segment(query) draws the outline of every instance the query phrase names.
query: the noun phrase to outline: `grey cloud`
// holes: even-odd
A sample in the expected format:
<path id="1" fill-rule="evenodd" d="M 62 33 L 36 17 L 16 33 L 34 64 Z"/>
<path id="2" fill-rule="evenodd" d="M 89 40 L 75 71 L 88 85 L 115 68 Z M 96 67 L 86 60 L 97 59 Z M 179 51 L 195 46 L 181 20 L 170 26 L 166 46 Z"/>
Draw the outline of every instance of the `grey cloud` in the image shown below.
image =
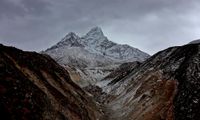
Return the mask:
<path id="1" fill-rule="evenodd" d="M 15 4 L 7 0 L 1 0 L 0 3 L 0 18 L 5 17 L 9 17 L 9 18 L 13 16 L 23 16 L 25 13 L 23 9 Z"/>
<path id="2" fill-rule="evenodd" d="M 27 11 L 27 14 L 33 14 L 38 16 L 40 15 L 44 15 L 49 13 L 49 10 L 48 10 L 51 5 L 49 2 L 42 0 L 21 0 L 21 3 L 24 7 L 25 11 Z"/>
<path id="3" fill-rule="evenodd" d="M 40 0 L 1 0 L 0 3 L 0 17 L 5 17 L 12 18 L 12 19 L 16 17 L 23 17 L 27 15 L 38 15 L 36 16 L 43 14 L 47 14 L 48 12 L 48 6 L 50 6 L 50 4 L 51 3 Z"/>
<path id="4" fill-rule="evenodd" d="M 92 26 L 100 26 L 108 37 L 112 40 L 119 43 L 129 44 L 135 47 L 137 47 L 150 53 L 154 53 L 169 46 L 185 44 L 191 40 L 200 37 L 199 33 L 200 31 L 200 23 L 198 20 L 200 17 L 197 16 L 200 9 L 198 0 L 121 0 L 50 0 L 16 0 L 0 0 L 0 42 L 6 44 L 16 46 L 26 50 L 34 50 L 39 51 L 48 47 L 49 47 L 57 42 L 66 34 L 71 31 L 76 32 L 82 35 L 88 31 Z"/>

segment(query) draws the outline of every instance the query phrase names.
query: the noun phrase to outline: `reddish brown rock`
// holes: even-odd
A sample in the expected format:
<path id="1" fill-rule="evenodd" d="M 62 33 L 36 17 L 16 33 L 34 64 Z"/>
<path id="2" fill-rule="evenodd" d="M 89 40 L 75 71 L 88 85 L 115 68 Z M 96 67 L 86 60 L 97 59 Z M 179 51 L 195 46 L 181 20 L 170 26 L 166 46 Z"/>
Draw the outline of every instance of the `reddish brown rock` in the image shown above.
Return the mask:
<path id="1" fill-rule="evenodd" d="M 0 114 L 0 118 L 16 120 L 96 120 L 100 118 L 101 114 L 99 106 L 93 101 L 91 97 L 86 93 L 70 79 L 68 72 L 64 69 L 48 56 L 42 55 L 32 52 L 24 52 L 20 50 L 10 47 L 6 47 L 0 44 Z"/>

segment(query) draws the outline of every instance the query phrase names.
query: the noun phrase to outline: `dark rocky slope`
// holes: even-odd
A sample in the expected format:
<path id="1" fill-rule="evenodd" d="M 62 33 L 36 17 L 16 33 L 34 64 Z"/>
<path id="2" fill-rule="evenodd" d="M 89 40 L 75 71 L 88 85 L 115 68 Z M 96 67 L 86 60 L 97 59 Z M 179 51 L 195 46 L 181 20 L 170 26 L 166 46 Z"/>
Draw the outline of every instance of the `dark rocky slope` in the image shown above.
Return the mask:
<path id="1" fill-rule="evenodd" d="M 110 89 L 108 93 L 116 97 L 108 97 L 106 100 L 110 102 L 107 104 L 109 117 L 108 119 L 114 120 L 179 120 L 200 120 L 200 44 L 190 44 L 184 46 L 176 47 L 172 47 L 157 53 L 153 56 L 140 65 L 137 69 L 133 69 L 133 71 L 124 78 L 120 80 L 114 84 L 110 84 L 106 89 Z"/>
<path id="2" fill-rule="evenodd" d="M 137 61 L 133 62 L 129 62 L 121 64 L 118 68 L 113 71 L 103 79 L 101 80 L 107 80 L 112 79 L 112 81 L 108 83 L 110 84 L 108 85 L 112 84 L 111 85 L 116 83 L 118 82 L 124 78 L 129 74 L 135 69 L 137 69 L 141 63 Z"/>
<path id="3" fill-rule="evenodd" d="M 51 120 L 58 119 L 81 120 L 96 120 L 100 119 L 111 120 L 200 120 L 200 44 L 188 44 L 188 45 L 177 47 L 172 47 L 159 52 L 144 62 L 136 64 L 125 64 L 108 76 L 110 84 L 102 89 L 108 93 L 103 92 L 99 87 L 91 86 L 84 88 L 94 95 L 94 98 L 92 98 L 78 86 L 72 82 L 67 71 L 66 71 L 48 56 L 30 52 L 25 52 L 12 48 L 0 45 L 0 118 L 25 120 L 30 119 L 47 119 Z M 95 99 L 100 103 L 105 101 L 103 111 L 106 113 L 102 117 L 101 108 L 92 99 Z"/>
<path id="4" fill-rule="evenodd" d="M 99 106 L 93 101 L 89 95 L 78 86 L 72 82 L 67 71 L 60 66 L 52 59 L 48 56 L 32 52 L 26 52 L 10 47 L 6 47 L 0 44 L 0 118 L 6 120 L 12 119 L 13 120 L 97 120 L 101 115 Z"/>

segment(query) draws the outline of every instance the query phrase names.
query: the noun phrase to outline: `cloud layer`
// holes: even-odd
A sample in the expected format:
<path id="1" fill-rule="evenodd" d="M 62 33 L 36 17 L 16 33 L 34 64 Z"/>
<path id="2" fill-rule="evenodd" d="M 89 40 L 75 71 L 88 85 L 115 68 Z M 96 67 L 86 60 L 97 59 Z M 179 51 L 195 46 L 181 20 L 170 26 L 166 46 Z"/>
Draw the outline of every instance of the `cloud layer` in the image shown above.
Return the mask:
<path id="1" fill-rule="evenodd" d="M 118 43 L 127 44 L 145 51 L 152 54 L 162 49 L 164 49 L 170 46 L 185 44 L 192 40 L 200 38 L 200 18 L 199 14 L 200 8 L 200 0 L 121 0 L 51 0 L 0 0 L 0 43 L 15 46 L 25 50 L 33 50 L 38 51 L 46 49 L 57 42 L 66 34 L 71 31 L 75 32 L 81 35 L 85 34 L 91 28 L 95 26 L 100 26 L 109 39 Z"/>

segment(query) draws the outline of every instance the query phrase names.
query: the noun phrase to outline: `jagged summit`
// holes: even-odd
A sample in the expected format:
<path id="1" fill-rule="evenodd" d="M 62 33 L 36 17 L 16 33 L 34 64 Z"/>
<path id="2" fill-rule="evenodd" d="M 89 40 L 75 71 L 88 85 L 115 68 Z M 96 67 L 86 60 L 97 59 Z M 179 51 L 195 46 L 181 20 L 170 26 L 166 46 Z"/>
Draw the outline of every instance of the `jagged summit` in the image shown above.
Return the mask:
<path id="1" fill-rule="evenodd" d="M 149 56 L 148 54 L 136 48 L 132 47 L 128 45 L 124 45 L 118 44 L 109 40 L 103 33 L 100 27 L 93 27 L 87 34 L 82 37 L 77 36 L 75 33 L 70 33 L 63 38 L 62 40 L 52 47 L 48 49 L 44 52 L 42 52 L 49 55 L 53 58 L 60 64 L 64 66 L 69 68 L 72 67 L 76 69 L 76 72 L 78 72 L 83 80 L 77 80 L 80 81 L 88 81 L 85 79 L 88 79 L 89 83 L 92 83 L 101 79 L 111 71 L 117 66 L 120 64 L 125 62 L 142 61 L 146 60 Z M 81 82 L 82 87 L 83 86 L 87 85 L 87 83 L 82 84 Z"/>
<path id="2" fill-rule="evenodd" d="M 85 35 L 88 36 L 104 36 L 102 29 L 99 27 L 97 26 L 93 28 Z"/>
<path id="3" fill-rule="evenodd" d="M 97 56 L 104 56 L 103 58 L 108 59 L 105 61 L 109 61 L 113 60 L 114 64 L 116 62 L 126 62 L 139 61 L 143 61 L 149 57 L 150 56 L 146 53 L 136 48 L 132 47 L 128 45 L 124 45 L 118 44 L 109 40 L 108 39 L 103 33 L 101 28 L 99 27 L 93 27 L 88 33 L 82 37 L 80 37 L 74 33 L 72 32 L 71 32 L 65 36 L 62 40 L 55 45 L 49 49 L 46 50 L 46 53 L 51 55 L 54 54 L 56 54 L 53 56 L 63 55 L 61 56 L 63 57 L 67 57 L 67 60 L 73 53 L 71 52 L 69 56 L 69 53 L 68 55 L 69 49 L 71 50 L 75 47 L 78 49 L 77 47 L 82 48 L 78 50 L 73 50 L 73 52 L 75 52 L 73 56 L 75 56 L 75 53 L 78 51 L 82 51 L 80 52 L 86 51 L 82 55 L 87 53 L 88 54 L 94 54 L 92 55 L 86 56 L 82 56 L 83 57 L 88 59 L 92 59 L 90 60 L 98 58 Z M 55 48 L 60 50 L 54 51 Z M 66 50 L 68 50 L 68 52 L 65 53 Z M 90 58 L 92 56 L 96 58 Z M 58 51 L 62 52 L 60 53 L 58 53 Z M 79 52 L 80 56 L 81 56 L 81 52 L 80 54 Z"/>
<path id="4" fill-rule="evenodd" d="M 73 32 L 68 33 L 60 42 L 59 42 L 54 46 L 51 48 L 50 49 L 54 48 L 65 47 L 65 46 L 72 47 L 83 47 L 83 45 L 79 43 L 81 42 L 77 41 L 81 38 Z"/>
<path id="5" fill-rule="evenodd" d="M 73 32 L 71 32 L 67 34 L 62 40 L 63 41 L 68 39 L 72 39 L 70 38 L 74 39 L 78 39 L 80 37 Z"/>
<path id="6" fill-rule="evenodd" d="M 68 33 L 64 38 L 61 38 L 63 39 L 59 42 L 57 43 L 61 43 L 71 41 L 71 42 L 75 41 L 80 38 L 80 37 L 73 32 Z"/>
<path id="7" fill-rule="evenodd" d="M 91 29 L 86 35 L 81 38 L 82 45 L 83 44 L 87 45 L 85 46 L 95 47 L 101 44 L 103 41 L 108 40 L 107 37 L 104 36 L 104 33 L 103 33 L 101 28 L 99 27 L 95 27 Z"/>

